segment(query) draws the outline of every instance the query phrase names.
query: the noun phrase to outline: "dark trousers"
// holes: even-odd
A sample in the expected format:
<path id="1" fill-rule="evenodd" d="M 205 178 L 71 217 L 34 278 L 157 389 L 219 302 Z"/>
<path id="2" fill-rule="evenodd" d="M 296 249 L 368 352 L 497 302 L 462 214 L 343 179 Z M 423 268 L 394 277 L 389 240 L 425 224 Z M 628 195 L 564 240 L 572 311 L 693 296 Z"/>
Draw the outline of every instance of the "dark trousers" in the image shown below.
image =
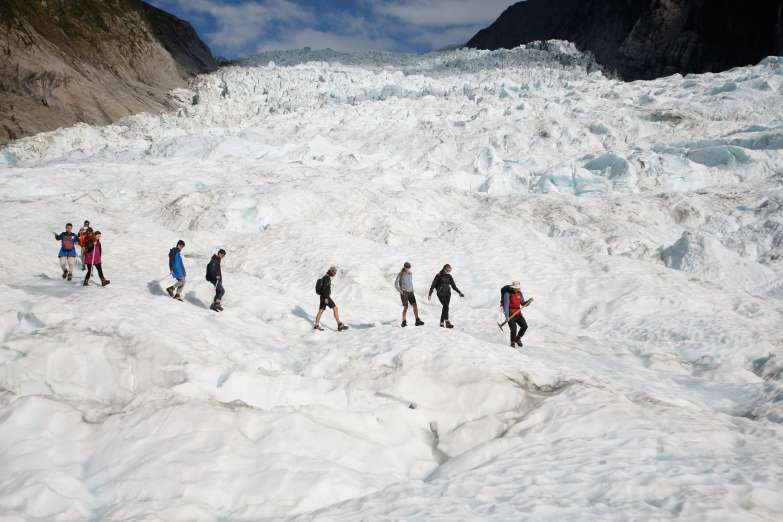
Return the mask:
<path id="1" fill-rule="evenodd" d="M 87 264 L 87 271 L 85 279 L 85 283 L 88 282 L 91 276 L 93 267 L 95 267 L 98 273 L 100 280 L 103 281 L 104 277 L 101 264 Z"/>
<path id="2" fill-rule="evenodd" d="M 223 294 L 224 296 L 225 291 L 222 284 L 222 279 L 218 279 L 215 284 L 215 289 L 216 291 L 214 301 L 218 301 L 222 300 Z"/>
<path id="3" fill-rule="evenodd" d="M 515 342 L 516 338 L 521 338 L 525 333 L 528 327 L 526 322 L 522 314 L 519 314 L 510 319 L 509 323 L 510 331 L 510 336 L 511 342 Z M 517 336 L 517 330 L 519 327 L 519 332 Z"/>
<path id="4" fill-rule="evenodd" d="M 437 296 L 442 305 L 442 310 L 441 315 L 440 322 L 443 323 L 449 320 L 449 306 L 451 295 L 450 293 L 438 293 Z"/>

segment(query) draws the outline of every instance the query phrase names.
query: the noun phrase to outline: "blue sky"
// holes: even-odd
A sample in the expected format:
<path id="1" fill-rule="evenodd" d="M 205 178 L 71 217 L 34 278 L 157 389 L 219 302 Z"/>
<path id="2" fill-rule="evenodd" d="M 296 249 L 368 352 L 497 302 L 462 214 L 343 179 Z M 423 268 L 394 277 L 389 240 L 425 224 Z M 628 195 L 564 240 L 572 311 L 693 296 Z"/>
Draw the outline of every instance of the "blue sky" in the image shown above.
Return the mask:
<path id="1" fill-rule="evenodd" d="M 250 55 L 263 50 L 300 48 L 307 46 L 314 48 L 331 48 L 338 51 L 363 50 L 381 50 L 407 52 L 424 52 L 466 42 L 477 31 L 493 22 L 505 8 L 513 4 L 515 0 L 225 0 L 147 0 L 148 2 L 189 21 L 211 48 L 215 55 L 230 58 Z"/>

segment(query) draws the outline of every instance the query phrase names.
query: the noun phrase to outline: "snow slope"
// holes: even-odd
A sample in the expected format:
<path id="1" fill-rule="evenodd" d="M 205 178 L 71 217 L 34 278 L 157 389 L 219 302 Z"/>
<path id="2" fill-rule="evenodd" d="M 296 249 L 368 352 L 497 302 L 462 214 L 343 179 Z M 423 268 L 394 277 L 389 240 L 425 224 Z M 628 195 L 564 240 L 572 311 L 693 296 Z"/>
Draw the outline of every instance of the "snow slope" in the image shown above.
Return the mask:
<path id="1" fill-rule="evenodd" d="M 307 52 L 268 56 L 200 78 L 191 91 L 177 91 L 183 107 L 175 114 L 135 116 L 109 127 L 79 126 L 20 140 L 0 151 L 0 269 L 0 521 L 453 520 L 781 520 L 783 507 L 783 67 L 781 58 L 724 73 L 625 83 L 607 79 L 569 44 L 552 42 L 508 51 L 459 50 L 418 57 L 367 55 L 350 58 Z M 108 288 L 61 281 L 51 232 L 88 218 L 102 231 Z M 523 350 L 512 350 L 497 328 L 499 287 L 517 278 L 535 302 L 526 315 L 530 326 Z M 332 263 L 339 265 L 334 295 L 351 330 L 312 333 L 315 279 Z M 437 328 L 439 306 L 425 302 L 430 278 L 448 261 L 466 298 L 452 302 L 453 331 Z M 393 275 L 410 260 L 426 326 L 399 328 L 400 302 L 392 287 Z M 183 304 L 166 297 L 168 249 L 182 237 L 189 280 Z M 210 254 L 225 247 L 225 313 L 208 311 L 212 288 L 202 277 Z"/>

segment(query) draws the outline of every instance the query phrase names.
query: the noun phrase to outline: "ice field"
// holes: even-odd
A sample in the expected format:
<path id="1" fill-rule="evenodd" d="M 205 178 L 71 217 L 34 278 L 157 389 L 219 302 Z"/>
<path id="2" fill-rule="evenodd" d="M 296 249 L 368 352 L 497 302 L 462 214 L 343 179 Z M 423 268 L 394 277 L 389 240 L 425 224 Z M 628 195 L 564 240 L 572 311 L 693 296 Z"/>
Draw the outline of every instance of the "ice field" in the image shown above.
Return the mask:
<path id="1" fill-rule="evenodd" d="M 109 127 L 78 126 L 23 139 L 0 150 L 0 374 L 0 521 L 93 521 L 134 522 L 305 520 L 677 520 L 775 521 L 783 516 L 783 58 L 722 73 L 625 83 L 607 77 L 569 44 L 552 42 L 508 51 L 459 50 L 420 56 L 303 51 L 263 55 L 198 79 L 191 89 L 175 92 L 182 106 L 175 114 L 134 116 Z M 53 234 L 87 219 L 103 233 L 103 269 L 113 284 L 104 288 L 61 280 Z M 518 351 L 497 328 L 499 289 L 516 278 L 535 301 L 525 314 L 530 327 Z M 432 277 L 447 262 L 465 298 L 452 298 L 453 331 L 438 328 L 440 305 L 425 299 Z M 311 331 L 318 303 L 313 286 L 331 263 L 339 267 L 332 294 L 350 331 L 338 333 L 328 311 L 321 332 Z M 401 305 L 392 283 L 404 261 L 410 261 L 425 326 L 399 328 Z M 183 304 L 168 298 L 168 251 L 181 237 L 189 279 Z M 203 277 L 210 256 L 222 246 L 226 295 L 222 314 L 208 310 L 213 288 Z"/>

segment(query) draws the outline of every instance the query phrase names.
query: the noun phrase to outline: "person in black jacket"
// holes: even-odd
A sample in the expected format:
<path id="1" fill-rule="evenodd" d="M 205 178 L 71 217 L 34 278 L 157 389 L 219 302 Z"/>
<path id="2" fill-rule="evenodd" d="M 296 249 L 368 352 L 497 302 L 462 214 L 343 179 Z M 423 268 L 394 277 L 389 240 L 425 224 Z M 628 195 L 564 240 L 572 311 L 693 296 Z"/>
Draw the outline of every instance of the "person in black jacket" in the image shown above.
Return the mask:
<path id="1" fill-rule="evenodd" d="M 324 330 L 320 325 L 321 318 L 327 306 L 332 310 L 338 327 L 338 331 L 343 331 L 349 328 L 342 323 L 339 315 L 339 311 L 335 303 L 331 297 L 331 279 L 337 274 L 337 267 L 331 266 L 323 277 L 319 279 L 316 285 L 316 290 L 319 297 L 319 310 L 315 319 L 314 330 Z"/>
<path id="2" fill-rule="evenodd" d="M 220 249 L 217 254 L 213 255 L 210 262 L 208 263 L 206 271 L 206 279 L 215 286 L 215 296 L 210 309 L 217 312 L 224 311 L 221 302 L 225 292 L 222 281 L 222 275 L 221 262 L 227 253 L 224 249 Z"/>
<path id="3" fill-rule="evenodd" d="M 449 320 L 449 305 L 451 297 L 451 291 L 452 287 L 462 298 L 464 295 L 457 287 L 451 274 L 452 267 L 447 263 L 440 272 L 435 276 L 428 294 L 428 299 L 430 301 L 433 291 L 435 291 L 442 305 L 442 309 L 440 323 L 440 327 L 453 328 Z"/>

